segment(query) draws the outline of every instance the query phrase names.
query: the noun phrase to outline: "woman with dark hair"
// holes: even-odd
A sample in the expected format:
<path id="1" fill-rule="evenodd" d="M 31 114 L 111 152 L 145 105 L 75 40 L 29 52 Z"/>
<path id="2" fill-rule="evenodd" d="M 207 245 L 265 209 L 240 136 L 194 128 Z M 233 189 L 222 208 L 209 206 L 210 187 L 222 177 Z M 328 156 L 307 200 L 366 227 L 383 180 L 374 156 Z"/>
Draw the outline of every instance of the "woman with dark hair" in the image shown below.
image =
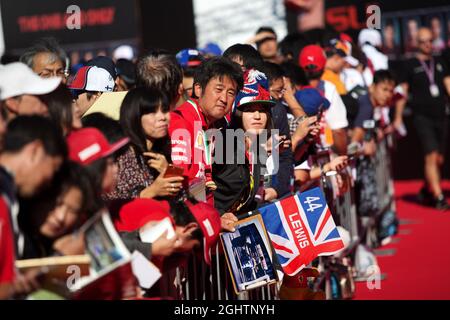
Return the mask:
<path id="1" fill-rule="evenodd" d="M 60 85 L 56 90 L 48 94 L 43 96 L 43 100 L 48 107 L 50 119 L 60 126 L 62 131 L 65 135 L 69 134 L 71 130 L 78 129 L 82 128 L 81 117 L 78 106 L 73 102 L 73 98 L 71 93 L 69 89 L 64 85 Z"/>
<path id="2" fill-rule="evenodd" d="M 52 187 L 39 195 L 25 202 L 24 210 L 19 216 L 19 222 L 25 234 L 25 244 L 22 259 L 26 259 L 50 256 L 55 253 L 54 245 L 57 240 L 79 228 L 96 210 L 92 196 L 94 194 L 90 176 L 84 168 L 73 162 L 67 162 L 55 177 L 53 181 Z"/>
<path id="3" fill-rule="evenodd" d="M 130 138 L 123 138 L 111 144 L 102 133 L 97 128 L 84 128 L 73 132 L 68 136 L 67 141 L 69 152 L 69 158 L 84 166 L 90 177 L 94 192 L 92 193 L 95 197 L 94 211 L 96 212 L 104 208 L 106 204 L 103 200 L 106 194 L 113 192 L 116 188 L 118 175 L 118 167 L 116 157 L 129 142 Z M 138 238 L 138 233 L 133 232 L 129 233 L 120 233 L 121 238 L 130 252 L 137 250 L 145 256 L 149 256 L 152 252 L 151 245 L 141 243 Z M 59 248 L 64 248 L 64 254 L 79 254 L 80 245 L 77 244 L 83 239 L 77 236 L 77 240 L 71 239 L 65 239 L 65 243 L 61 241 Z M 168 242 L 161 237 L 155 241 L 158 242 L 157 247 L 164 251 L 168 247 L 174 246 L 172 242 Z M 112 216 L 113 220 L 117 219 L 113 211 Z"/>
<path id="4" fill-rule="evenodd" d="M 246 72 L 244 87 L 236 97 L 236 110 L 232 118 L 231 125 L 234 131 L 233 141 L 237 136 L 237 143 L 228 140 L 228 135 L 224 134 L 224 146 L 234 144 L 234 153 L 230 160 L 230 154 L 224 154 L 224 164 L 213 164 L 213 179 L 217 186 L 214 196 L 214 205 L 222 215 L 222 228 L 232 231 L 232 224 L 236 219 L 236 215 L 254 210 L 257 206 L 256 196 L 259 188 L 262 175 L 262 170 L 265 165 L 266 149 L 260 146 L 269 140 L 272 127 L 270 108 L 276 104 L 270 97 L 267 77 L 259 71 L 253 69 Z M 216 157 L 219 150 L 215 150 Z"/>
<path id="5" fill-rule="evenodd" d="M 164 178 L 164 174 L 170 161 L 170 142 L 168 134 L 170 100 L 167 95 L 159 91 L 142 88 L 136 88 L 129 91 L 122 104 L 120 112 L 120 123 L 125 135 L 129 137 L 131 143 L 128 149 L 117 158 L 119 169 L 116 189 L 104 195 L 107 200 L 127 200 L 139 197 L 146 198 L 152 198 L 174 196 L 179 192 L 182 186 L 183 176 Z"/>

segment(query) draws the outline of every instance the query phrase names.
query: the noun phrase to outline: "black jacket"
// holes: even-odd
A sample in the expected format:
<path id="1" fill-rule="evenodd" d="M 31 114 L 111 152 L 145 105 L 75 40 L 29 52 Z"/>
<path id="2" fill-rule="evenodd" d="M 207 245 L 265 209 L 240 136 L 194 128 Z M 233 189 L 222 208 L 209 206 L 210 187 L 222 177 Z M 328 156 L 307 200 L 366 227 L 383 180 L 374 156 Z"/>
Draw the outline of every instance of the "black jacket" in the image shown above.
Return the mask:
<path id="1" fill-rule="evenodd" d="M 291 193 L 291 179 L 293 176 L 294 161 L 293 154 L 290 148 L 279 154 L 279 165 L 278 172 L 272 176 L 272 182 L 271 186 L 275 189 L 277 193 L 279 198 Z M 278 102 L 271 110 L 272 119 L 274 128 L 279 130 L 279 135 L 285 135 L 290 140 L 290 134 L 286 108 L 281 102 Z"/>
<path id="2" fill-rule="evenodd" d="M 224 131 L 222 131 L 224 139 L 223 148 L 223 164 L 213 163 L 212 170 L 212 177 L 218 188 L 214 192 L 214 204 L 217 210 L 222 214 L 230 211 L 236 214 L 245 213 L 256 209 L 257 205 L 255 198 L 261 178 L 261 168 L 260 164 L 256 163 L 253 168 L 253 174 L 254 188 L 250 188 L 251 179 L 250 178 L 250 165 L 245 155 L 245 146 L 243 142 L 235 141 L 234 151 L 233 155 L 226 154 L 226 145 L 233 142 L 227 140 Z M 237 161 L 245 158 L 245 163 L 238 163 L 243 161 Z M 219 151 L 216 145 L 215 154 Z M 236 211 L 237 206 L 242 206 Z"/>

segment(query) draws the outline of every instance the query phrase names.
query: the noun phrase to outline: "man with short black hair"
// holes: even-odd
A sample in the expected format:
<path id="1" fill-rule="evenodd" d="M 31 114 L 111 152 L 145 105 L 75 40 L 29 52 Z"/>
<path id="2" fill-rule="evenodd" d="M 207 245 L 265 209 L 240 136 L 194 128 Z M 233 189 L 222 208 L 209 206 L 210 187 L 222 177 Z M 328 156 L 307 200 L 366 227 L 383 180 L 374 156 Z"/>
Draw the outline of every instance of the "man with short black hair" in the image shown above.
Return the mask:
<path id="1" fill-rule="evenodd" d="M 379 70 L 375 72 L 373 82 L 369 89 L 367 94 L 359 97 L 358 102 L 358 106 L 359 106 L 357 115 L 353 125 L 352 141 L 362 143 L 364 138 L 365 132 L 363 125 L 364 121 L 374 119 L 374 109 L 378 107 L 384 107 L 388 105 L 393 96 L 393 92 L 395 85 L 395 79 L 389 70 Z"/>
<path id="2" fill-rule="evenodd" d="M 258 28 L 255 36 L 252 40 L 256 45 L 259 52 L 264 60 L 272 62 L 279 62 L 278 52 L 277 35 L 273 28 L 265 26 Z"/>
<path id="3" fill-rule="evenodd" d="M 240 65 L 243 72 L 247 70 L 252 69 L 260 70 L 264 63 L 264 61 L 261 55 L 255 48 L 248 44 L 234 44 L 228 48 L 224 51 L 223 56 L 235 62 Z"/>
<path id="4" fill-rule="evenodd" d="M 171 119 L 169 127 L 169 131 L 172 141 L 172 161 L 176 164 L 184 167 L 184 175 L 191 180 L 195 178 L 205 178 L 207 182 L 212 182 L 211 175 L 211 149 L 205 133 L 208 128 L 212 128 L 219 121 L 224 120 L 224 118 L 230 111 L 237 93 L 243 85 L 242 73 L 238 65 L 226 58 L 222 57 L 214 57 L 203 63 L 199 68 L 194 77 L 193 99 L 187 101 L 171 113 Z M 182 133 L 179 129 L 188 130 L 190 137 L 189 141 L 182 140 L 178 135 Z M 201 152 L 201 158 L 196 164 L 194 155 Z"/>
<path id="5" fill-rule="evenodd" d="M 0 262 L 0 299 L 27 292 L 36 287 L 35 279 L 28 274 L 22 275 L 16 275 L 14 267 L 15 256 L 21 256 L 24 242 L 23 235 L 19 228 L 17 218 L 19 210 L 17 195 L 24 197 L 29 197 L 33 195 L 43 186 L 51 180 L 54 174 L 59 168 L 67 155 L 67 148 L 62 134 L 53 122 L 48 119 L 38 116 L 20 116 L 9 122 L 5 136 L 3 151 L 0 155 L 0 251 L 2 255 Z"/>

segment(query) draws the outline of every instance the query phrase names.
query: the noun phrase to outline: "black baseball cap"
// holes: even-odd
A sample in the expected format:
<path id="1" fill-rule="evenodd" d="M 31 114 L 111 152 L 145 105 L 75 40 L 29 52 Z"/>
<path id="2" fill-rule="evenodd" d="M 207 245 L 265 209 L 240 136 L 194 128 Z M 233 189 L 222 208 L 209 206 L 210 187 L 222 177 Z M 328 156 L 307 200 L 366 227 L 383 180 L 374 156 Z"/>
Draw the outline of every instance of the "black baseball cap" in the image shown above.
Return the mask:
<path id="1" fill-rule="evenodd" d="M 116 66 L 112 59 L 108 57 L 104 56 L 97 56 L 86 63 L 87 66 L 94 66 L 102 68 L 107 70 L 113 78 L 115 81 L 117 77 L 117 75 Z"/>
<path id="2" fill-rule="evenodd" d="M 132 61 L 125 59 L 118 59 L 116 62 L 116 67 L 117 75 L 121 77 L 125 82 L 129 84 L 134 85 L 136 81 L 136 71 L 134 63 Z"/>

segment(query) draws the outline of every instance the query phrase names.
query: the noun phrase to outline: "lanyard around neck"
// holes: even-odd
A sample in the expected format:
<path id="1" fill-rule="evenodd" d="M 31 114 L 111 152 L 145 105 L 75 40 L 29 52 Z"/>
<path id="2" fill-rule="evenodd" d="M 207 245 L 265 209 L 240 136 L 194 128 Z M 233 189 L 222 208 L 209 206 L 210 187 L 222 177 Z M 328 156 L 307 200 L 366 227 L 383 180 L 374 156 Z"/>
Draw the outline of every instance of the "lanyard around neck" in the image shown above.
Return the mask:
<path id="1" fill-rule="evenodd" d="M 435 67 L 435 63 L 433 58 L 431 58 L 430 63 L 430 67 L 428 67 L 428 66 L 423 60 L 419 59 L 419 61 L 424 69 L 425 72 L 429 80 L 430 84 L 434 84 L 435 82 L 434 77 Z"/>
<path id="2" fill-rule="evenodd" d="M 198 116 L 200 120 L 201 122 L 202 120 L 202 118 L 199 109 L 198 111 L 198 106 L 191 100 L 187 100 L 188 103 L 192 105 Z"/>

